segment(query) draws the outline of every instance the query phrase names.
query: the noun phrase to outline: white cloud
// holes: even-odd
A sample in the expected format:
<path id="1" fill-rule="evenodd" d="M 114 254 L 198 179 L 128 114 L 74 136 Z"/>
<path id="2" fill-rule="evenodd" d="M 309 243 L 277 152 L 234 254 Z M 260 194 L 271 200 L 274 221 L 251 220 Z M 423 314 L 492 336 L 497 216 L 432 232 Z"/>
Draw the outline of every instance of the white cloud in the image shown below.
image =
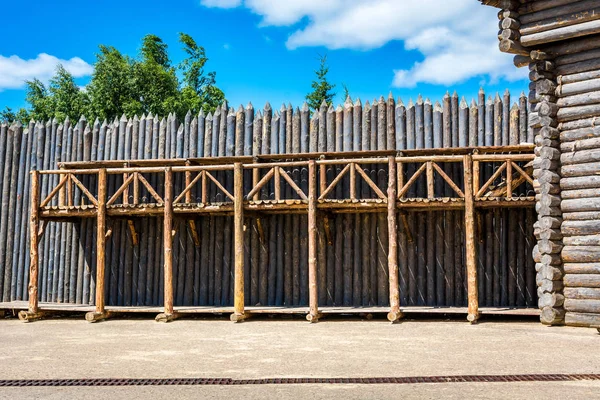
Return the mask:
<path id="1" fill-rule="evenodd" d="M 422 54 L 423 60 L 414 64 L 410 67 L 394 71 L 393 85 L 397 87 L 410 87 L 419 83 L 450 84 L 461 82 L 477 76 L 490 80 L 504 79 L 513 80 L 525 77 L 527 72 L 517 70 L 512 63 L 512 56 L 500 53 L 497 40 L 497 11 L 490 7 L 485 7 L 473 0 L 323 0 L 243 0 L 243 6 L 262 18 L 261 26 L 290 26 L 293 30 L 287 41 L 287 47 L 291 49 L 302 47 L 324 46 L 330 49 L 345 49 L 368 50 L 378 48 L 391 41 L 403 41 L 407 50 L 415 50 Z M 202 0 L 205 2 L 242 5 L 242 0 Z"/>
<path id="2" fill-rule="evenodd" d="M 18 89 L 24 87 L 26 80 L 31 80 L 36 78 L 45 83 L 53 76 L 56 71 L 58 64 L 62 64 L 73 76 L 77 78 L 90 75 L 93 71 L 93 67 L 80 58 L 76 57 L 66 60 L 60 59 L 54 56 L 42 53 L 35 58 L 26 60 L 14 55 L 7 57 L 0 55 L 0 91 L 7 89 Z"/>
<path id="3" fill-rule="evenodd" d="M 242 4 L 242 0 L 201 0 L 202 1 L 200 3 L 204 6 L 208 7 L 221 8 L 234 8 L 241 5 Z"/>

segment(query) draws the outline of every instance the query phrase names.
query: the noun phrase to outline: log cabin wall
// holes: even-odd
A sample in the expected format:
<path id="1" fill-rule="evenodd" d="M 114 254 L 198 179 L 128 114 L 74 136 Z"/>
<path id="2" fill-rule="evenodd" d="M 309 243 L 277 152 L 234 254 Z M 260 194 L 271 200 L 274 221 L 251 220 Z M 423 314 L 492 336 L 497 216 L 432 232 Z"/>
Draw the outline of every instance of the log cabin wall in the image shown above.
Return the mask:
<path id="1" fill-rule="evenodd" d="M 487 1 L 482 2 L 500 8 L 500 50 L 515 54 L 515 66 L 530 66 L 530 125 L 535 134 L 536 152 L 535 170 L 538 219 L 536 226 L 537 245 L 534 252 L 538 277 L 538 291 L 543 323 L 600 327 L 600 3 L 595 0 L 555 0 Z"/>
<path id="2" fill-rule="evenodd" d="M 524 95 L 512 104 L 509 93 L 487 97 L 482 90 L 470 106 L 455 93 L 435 103 L 421 98 L 406 104 L 391 97 L 364 103 L 348 101 L 337 109 L 325 106 L 315 112 L 286 106 L 275 112 L 268 106 L 256 113 L 251 105 L 234 111 L 225 104 L 214 114 L 187 115 L 183 121 L 150 115 L 101 123 L 97 121 L 31 123 L 25 130 L 17 124 L 1 126 L 2 149 L 14 149 L 4 153 L 6 204 L 2 203 L 2 231 L 5 245 L 0 266 L 4 301 L 26 300 L 29 268 L 28 213 L 30 170 L 52 169 L 66 161 L 152 159 L 343 151 L 515 145 L 533 142 L 532 131 L 527 129 L 528 102 Z M 318 303 L 323 306 L 388 306 L 388 220 L 381 214 L 335 214 L 317 219 Z M 401 306 L 467 306 L 463 211 L 448 210 L 431 212 L 400 211 L 398 218 L 398 253 L 400 301 Z M 246 306 L 300 306 L 308 304 L 307 216 L 290 214 L 245 218 L 245 268 Z M 537 303 L 534 261 L 532 257 L 534 208 L 485 208 L 478 209 L 476 221 L 480 307 L 535 307 Z M 176 234 L 173 242 L 174 306 L 229 306 L 233 304 L 233 222 L 230 217 L 214 216 L 194 220 L 174 219 Z M 105 299 L 108 306 L 161 306 L 164 300 L 163 253 L 163 222 L 160 218 L 109 219 L 107 223 Z M 50 221 L 40 242 L 39 301 L 56 303 L 95 304 L 96 253 L 96 226 L 93 218 L 74 223 Z M 58 183 L 58 175 L 40 175 L 40 192 L 43 200 Z M 440 166 L 464 190 L 461 167 L 447 163 Z M 383 187 L 387 181 L 387 168 L 368 168 L 371 178 Z M 482 163 L 479 185 L 483 185 L 498 169 L 498 165 Z M 107 184 L 108 199 L 123 184 L 123 177 L 111 176 Z M 287 171 L 300 187 L 306 187 L 307 170 Z M 435 197 L 451 196 L 452 190 L 440 180 L 433 189 Z M 514 197 L 531 195 L 532 188 L 525 183 L 514 189 Z M 174 174 L 174 186 L 180 193 L 184 184 L 184 176 Z M 87 201 L 78 188 L 74 187 L 73 204 Z M 411 191 L 426 193 L 425 175 Z M 339 198 L 350 188 L 345 182 L 332 195 Z M 357 192 L 369 193 L 368 185 L 357 185 Z M 223 193 L 214 190 L 210 197 L 223 200 Z M 409 166 L 405 172 L 407 180 L 416 169 Z M 326 170 L 331 182 L 336 168 Z M 142 198 L 152 195 L 140 187 Z M 232 193 L 233 175 L 226 186 Z M 53 198 L 51 205 L 58 205 L 62 199 Z M 162 182 L 149 182 L 155 187 L 163 187 Z"/>

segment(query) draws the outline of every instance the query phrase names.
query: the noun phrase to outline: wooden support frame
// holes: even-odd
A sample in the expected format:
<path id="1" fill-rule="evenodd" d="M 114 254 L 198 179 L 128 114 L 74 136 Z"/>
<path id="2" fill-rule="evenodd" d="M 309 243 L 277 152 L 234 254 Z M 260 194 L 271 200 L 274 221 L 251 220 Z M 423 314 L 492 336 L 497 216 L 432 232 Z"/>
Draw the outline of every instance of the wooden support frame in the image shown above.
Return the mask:
<path id="1" fill-rule="evenodd" d="M 365 158 L 359 155 L 342 159 L 324 159 L 316 157 L 301 161 L 285 159 L 276 162 L 244 164 L 244 160 L 230 159 L 227 164 L 174 166 L 164 162 L 162 167 L 129 167 L 46 171 L 32 172 L 32 187 L 37 184 L 38 196 L 32 199 L 32 217 L 36 217 L 37 237 L 32 243 L 39 242 L 43 224 L 49 219 L 98 218 L 97 243 L 97 265 L 106 265 L 105 244 L 112 231 L 109 226 L 109 217 L 126 218 L 133 238 L 137 239 L 133 218 L 144 216 L 164 217 L 164 312 L 155 317 L 157 321 L 170 321 L 180 316 L 173 304 L 173 219 L 178 214 L 189 223 L 195 246 L 200 244 L 193 215 L 225 215 L 234 217 L 234 279 L 235 295 L 233 321 L 242 321 L 259 309 L 245 309 L 244 282 L 244 216 L 246 211 L 260 215 L 273 212 L 282 213 L 308 214 L 308 258 L 309 304 L 307 320 L 317 322 L 322 314 L 318 303 L 317 226 L 316 219 L 319 211 L 323 212 L 326 242 L 331 244 L 331 234 L 328 228 L 328 213 L 387 212 L 389 236 L 388 261 L 389 296 L 390 304 L 388 318 L 394 322 L 402 318 L 403 312 L 400 307 L 397 224 L 402 223 L 407 228 L 406 212 L 413 210 L 465 209 L 465 244 L 468 248 L 465 268 L 468 280 L 468 321 L 475 322 L 479 317 L 479 309 L 477 301 L 476 238 L 475 220 L 478 207 L 513 207 L 533 204 L 530 199 L 514 198 L 478 199 L 476 193 L 487 190 L 479 187 L 479 162 L 503 163 L 508 172 L 514 172 L 503 189 L 510 198 L 511 189 L 526 181 L 532 183 L 529 169 L 519 166 L 517 162 L 531 162 L 533 154 L 463 154 L 459 155 L 423 155 L 407 157 L 390 154 L 380 157 Z M 52 199 L 41 205 L 39 195 L 39 176 L 52 173 L 60 174 L 63 185 L 55 189 L 54 194 L 65 192 L 70 196 L 73 191 L 69 187 L 79 186 L 78 181 L 68 178 L 74 174 L 97 174 L 98 190 L 97 200 L 68 209 L 48 205 Z M 86 313 L 86 320 L 93 322 L 108 318 L 111 314 L 104 308 L 104 267 L 96 270 L 96 304 L 94 312 Z M 388 181 L 380 186 L 374 183 L 363 168 L 367 164 L 386 164 L 390 171 Z M 464 163 L 464 190 L 450 179 L 438 163 Z M 435 199 L 433 178 L 436 173 L 447 182 L 456 194 L 453 198 Z M 302 189 L 284 169 L 293 166 L 309 167 L 308 190 Z M 234 204 L 207 204 L 207 187 L 210 179 Z M 407 198 L 408 188 L 420 174 L 427 174 L 427 197 L 417 198 L 412 194 Z M 348 174 L 351 182 L 345 199 L 327 200 L 323 198 Z M 165 173 L 164 199 L 159 196 L 142 175 Z M 124 184 L 108 200 L 107 175 L 124 174 Z M 234 191 L 223 190 L 227 186 L 208 171 L 232 171 L 234 175 Z M 134 207 L 139 201 L 140 182 L 146 187 L 156 202 L 148 207 Z M 356 180 L 359 174 L 376 195 L 375 199 L 361 199 Z M 260 200 L 260 190 L 271 179 L 275 179 L 275 200 Z M 185 190 L 176 196 L 173 192 L 173 174 L 177 173 L 185 173 Z M 406 183 L 404 173 L 405 163 L 422 163 L 421 168 Z M 327 186 L 327 166 L 344 165 L 343 171 Z M 43 315 L 37 306 L 37 294 L 29 301 L 36 304 L 22 315 L 32 320 Z M 243 176 L 246 170 L 252 170 L 252 185 L 248 195 L 244 197 Z M 281 186 L 282 179 L 286 181 L 299 198 L 286 199 Z M 124 195 L 133 183 L 133 206 L 129 199 L 123 199 L 123 204 L 117 204 L 119 195 Z M 201 183 L 202 189 L 199 195 L 203 203 L 195 204 L 196 199 L 191 198 L 192 188 Z M 259 229 L 262 243 L 266 240 L 260 222 Z M 406 229 L 407 241 L 414 241 L 410 230 Z M 31 247 L 32 263 L 38 262 Z M 269 169 L 261 179 L 260 169 Z M 186 204 L 176 205 L 185 198 Z M 30 279 L 38 279 L 32 273 Z"/>

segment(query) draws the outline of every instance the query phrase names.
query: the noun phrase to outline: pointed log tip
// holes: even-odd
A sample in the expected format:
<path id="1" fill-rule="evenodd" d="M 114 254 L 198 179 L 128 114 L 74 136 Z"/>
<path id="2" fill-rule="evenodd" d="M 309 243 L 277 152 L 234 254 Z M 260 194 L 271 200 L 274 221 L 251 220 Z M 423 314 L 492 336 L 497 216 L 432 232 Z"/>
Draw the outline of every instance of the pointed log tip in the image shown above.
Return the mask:
<path id="1" fill-rule="evenodd" d="M 494 99 L 495 102 L 499 102 L 501 101 L 501 97 L 500 97 L 498 92 L 497 91 Z"/>
<path id="2" fill-rule="evenodd" d="M 123 113 L 120 120 L 122 122 L 124 122 L 128 120 L 125 114 L 126 113 Z"/>
<path id="3" fill-rule="evenodd" d="M 286 111 L 286 107 L 285 103 L 283 103 L 280 109 L 281 112 L 285 112 Z"/>
<path id="4" fill-rule="evenodd" d="M 227 116 L 228 118 L 231 117 L 235 116 L 235 111 L 232 106 L 228 110 Z"/>
<path id="5" fill-rule="evenodd" d="M 207 116 L 206 117 L 207 120 L 211 120 L 213 119 L 213 115 L 212 112 L 209 112 Z"/>
<path id="6" fill-rule="evenodd" d="M 521 97 L 525 98 L 526 96 L 524 91 L 522 91 L 520 95 L 520 97 Z"/>
<path id="7" fill-rule="evenodd" d="M 327 105 L 328 105 L 326 100 L 324 98 L 320 106 L 321 107 L 327 107 Z"/>
<path id="8" fill-rule="evenodd" d="M 301 110 L 303 112 L 307 112 L 309 111 L 309 107 L 307 102 L 305 101 L 304 100 Z"/>
<path id="9" fill-rule="evenodd" d="M 189 108 L 185 116 L 187 118 L 191 118 L 191 116 L 192 114 L 190 109 Z"/>
<path id="10" fill-rule="evenodd" d="M 394 100 L 394 97 L 392 91 L 390 91 L 388 95 L 388 100 Z"/>
<path id="11" fill-rule="evenodd" d="M 431 106 L 432 103 L 430 99 L 428 98 L 426 98 L 424 104 L 430 106 Z"/>
<path id="12" fill-rule="evenodd" d="M 399 96 L 396 101 L 397 108 L 398 107 L 404 107 L 404 104 L 402 98 Z"/>
<path id="13" fill-rule="evenodd" d="M 336 112 L 342 112 L 343 110 L 343 109 L 341 105 L 338 105 L 336 109 Z"/>
<path id="14" fill-rule="evenodd" d="M 267 101 L 264 107 L 264 110 L 267 111 L 271 111 L 272 109 L 272 108 L 269 102 Z"/>
<path id="15" fill-rule="evenodd" d="M 422 104 L 423 102 L 423 98 L 421 94 L 419 94 L 417 100 L 417 104 Z"/>
<path id="16" fill-rule="evenodd" d="M 442 97 L 445 99 L 449 99 L 450 97 L 449 91 L 446 91 L 445 95 Z"/>
<path id="17" fill-rule="evenodd" d="M 198 114 L 198 118 L 205 118 L 205 112 L 203 108 L 201 108 Z"/>
<path id="18" fill-rule="evenodd" d="M 471 106 L 471 108 L 477 108 L 477 105 L 475 99 L 472 99 Z"/>
<path id="19" fill-rule="evenodd" d="M 485 88 L 481 87 L 479 88 L 479 92 L 477 93 L 481 94 L 485 93 L 484 89 Z"/>
<path id="20" fill-rule="evenodd" d="M 467 108 L 468 106 L 467 102 L 464 96 L 463 96 L 460 103 L 460 107 L 463 108 Z"/>
<path id="21" fill-rule="evenodd" d="M 96 118 L 93 125 L 95 126 L 93 127 L 97 127 L 100 126 L 100 122 L 98 117 L 96 117 Z"/>
<path id="22" fill-rule="evenodd" d="M 104 128 L 106 128 L 108 125 L 108 123 L 106 119 L 104 119 L 104 120 L 101 127 Z M 66 126 L 66 122 L 65 120 L 65 124 Z"/>
<path id="23" fill-rule="evenodd" d="M 252 110 L 254 108 L 251 102 L 248 102 L 247 106 L 246 107 L 247 110 Z"/>
<path id="24" fill-rule="evenodd" d="M 411 98 L 409 99 L 408 108 L 414 107 L 413 99 Z"/>
<path id="25" fill-rule="evenodd" d="M 261 109 L 260 111 L 259 109 L 256 115 L 256 119 L 260 120 L 261 118 L 262 120 L 263 116 Z"/>
<path id="26" fill-rule="evenodd" d="M 353 106 L 353 103 L 349 95 L 348 95 L 346 99 L 344 104 L 344 108 L 349 108 Z"/>
<path id="27" fill-rule="evenodd" d="M 364 106 L 365 109 L 369 109 L 371 108 L 371 104 L 370 104 L 369 100 L 367 100 Z"/>
<path id="28" fill-rule="evenodd" d="M 241 103 L 240 106 L 238 108 L 237 112 L 239 113 L 243 113 L 244 111 L 244 107 Z"/>
<path id="29" fill-rule="evenodd" d="M 452 97 L 454 98 L 458 98 L 458 95 L 456 90 L 454 90 Z"/>
<path id="30" fill-rule="evenodd" d="M 380 104 L 384 104 L 385 102 L 385 98 L 382 96 L 380 96 L 379 102 Z"/>
<path id="31" fill-rule="evenodd" d="M 354 102 L 354 106 L 357 107 L 362 106 L 362 102 L 361 102 L 360 98 L 356 98 L 358 99 Z"/>
<path id="32" fill-rule="evenodd" d="M 514 102 L 511 108 L 511 110 L 517 110 L 519 109 L 519 105 L 515 102 Z"/>
<path id="33" fill-rule="evenodd" d="M 434 105 L 434 112 L 442 112 L 442 107 L 440 103 L 438 102 L 440 101 L 436 101 Z"/>
<path id="34" fill-rule="evenodd" d="M 335 113 L 335 109 L 334 109 L 333 105 L 330 104 L 327 111 L 329 113 Z"/>

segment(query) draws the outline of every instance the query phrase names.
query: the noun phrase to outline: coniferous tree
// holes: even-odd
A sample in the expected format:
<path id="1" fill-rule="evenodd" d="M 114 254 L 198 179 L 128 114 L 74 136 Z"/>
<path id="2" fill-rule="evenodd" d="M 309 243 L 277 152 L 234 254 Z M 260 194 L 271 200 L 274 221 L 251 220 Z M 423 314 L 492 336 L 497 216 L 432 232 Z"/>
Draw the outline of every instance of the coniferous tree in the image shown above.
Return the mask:
<path id="1" fill-rule="evenodd" d="M 336 86 L 328 81 L 327 75 L 329 71 L 329 67 L 327 63 L 327 56 L 319 56 L 320 65 L 319 69 L 315 71 L 316 79 L 311 83 L 312 91 L 305 97 L 310 108 L 314 110 L 318 110 L 324 100 L 329 105 L 333 104 L 333 99 L 336 93 L 332 91 Z"/>

